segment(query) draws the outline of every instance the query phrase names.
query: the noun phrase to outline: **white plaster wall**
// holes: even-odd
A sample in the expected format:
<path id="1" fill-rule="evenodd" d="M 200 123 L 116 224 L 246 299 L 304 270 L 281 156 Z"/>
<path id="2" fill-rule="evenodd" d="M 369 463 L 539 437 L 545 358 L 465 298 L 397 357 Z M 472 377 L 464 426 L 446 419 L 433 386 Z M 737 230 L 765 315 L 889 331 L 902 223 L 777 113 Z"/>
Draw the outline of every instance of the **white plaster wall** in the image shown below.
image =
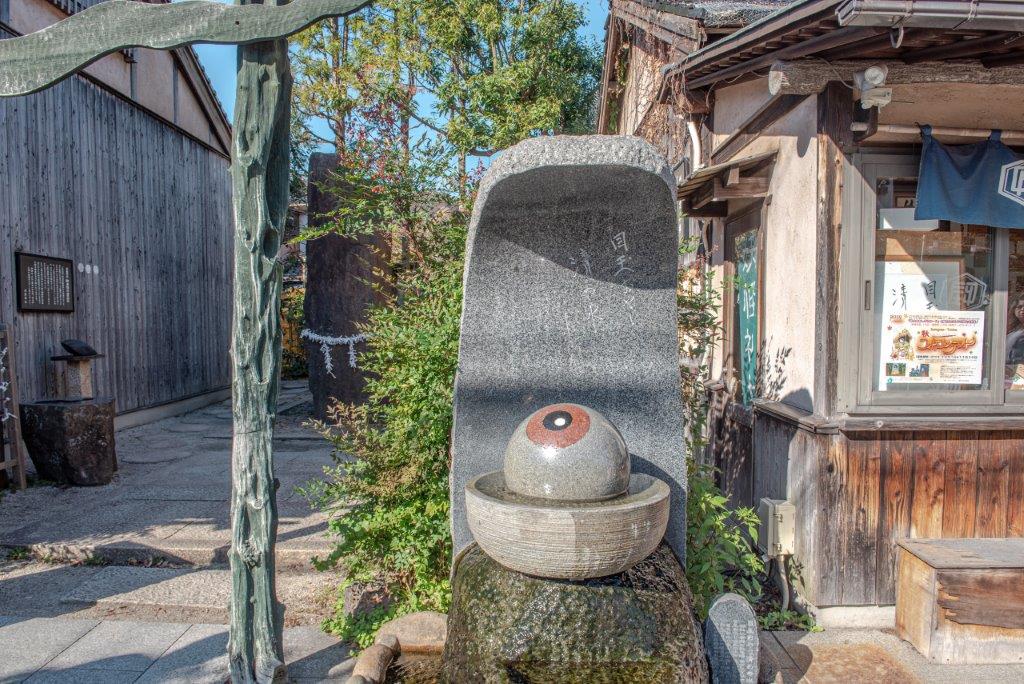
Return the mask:
<path id="1" fill-rule="evenodd" d="M 715 106 L 713 120 L 714 141 L 716 145 L 726 138 L 753 114 L 770 98 L 766 79 L 760 79 L 715 90 Z"/>
<path id="2" fill-rule="evenodd" d="M 23 34 L 32 33 L 66 18 L 65 14 L 53 5 L 43 0 L 13 0 L 10 4 L 10 26 Z M 119 52 L 102 58 L 87 67 L 84 71 L 126 95 L 130 94 L 130 67 Z"/>
<path id="3" fill-rule="evenodd" d="M 162 117 L 177 124 L 201 140 L 212 142 L 210 124 L 203 108 L 186 82 L 184 75 L 180 75 L 179 92 L 178 121 L 174 117 L 173 81 L 176 65 L 171 54 L 165 51 L 142 49 L 136 49 L 136 100 L 139 104 Z M 65 18 L 65 14 L 56 7 L 45 0 L 13 0 L 10 4 L 10 25 L 23 34 L 37 31 Z M 127 97 L 131 95 L 131 67 L 119 52 L 102 58 L 87 67 L 84 71 Z"/>
<path id="4" fill-rule="evenodd" d="M 216 138 L 213 134 L 206 114 L 188 83 L 186 78 L 182 72 L 179 76 L 179 102 L 177 124 L 202 140 L 215 144 Z"/>
<path id="5" fill-rule="evenodd" d="M 769 187 L 771 200 L 767 207 L 762 228 L 765 234 L 764 273 L 764 347 L 762 354 L 768 399 L 781 400 L 810 412 L 813 407 L 815 345 L 816 225 L 817 186 L 816 99 L 811 97 L 768 129 L 738 155 L 747 156 L 776 150 L 777 156 Z M 724 138 L 762 104 L 761 92 L 767 93 L 766 83 L 762 80 L 722 89 L 716 94 L 715 135 Z M 740 210 L 741 204 L 734 202 L 729 211 Z"/>
<path id="6" fill-rule="evenodd" d="M 963 128 L 997 128 L 1005 130 L 1024 130 L 1024 87 L 1011 85 L 947 84 L 894 85 L 892 102 L 880 110 L 878 123 L 913 125 L 918 123 L 936 126 Z M 900 136 L 880 134 L 871 138 L 871 144 L 882 142 L 919 142 L 918 135 Z M 950 142 L 970 142 L 963 139 L 950 139 Z"/>
<path id="7" fill-rule="evenodd" d="M 138 50 L 136 54 L 136 99 L 144 107 L 170 121 L 174 121 L 173 80 L 176 66 L 171 55 L 158 51 L 150 50 Z M 184 83 L 179 83 L 179 97 L 192 97 Z"/>

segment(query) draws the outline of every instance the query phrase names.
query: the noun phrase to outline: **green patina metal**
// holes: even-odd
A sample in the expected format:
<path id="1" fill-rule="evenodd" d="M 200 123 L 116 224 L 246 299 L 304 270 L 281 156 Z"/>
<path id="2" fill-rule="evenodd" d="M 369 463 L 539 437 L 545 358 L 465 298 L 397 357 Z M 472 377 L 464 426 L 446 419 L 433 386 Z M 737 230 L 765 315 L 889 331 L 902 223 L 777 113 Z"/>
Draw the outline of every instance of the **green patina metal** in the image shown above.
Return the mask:
<path id="1" fill-rule="evenodd" d="M 199 1 L 153 6 L 126 0 L 113 0 L 92 7 L 37 33 L 0 42 L 0 96 L 26 95 L 52 85 L 101 57 L 126 47 L 172 48 L 201 42 L 240 43 L 231 168 L 235 225 L 235 274 L 232 347 L 234 436 L 233 443 L 230 637 L 228 650 L 232 682 L 278 682 L 285 678 L 282 641 L 283 608 L 276 598 L 274 550 L 278 519 L 272 443 L 278 393 L 281 350 L 280 310 L 281 266 L 275 261 L 288 209 L 289 139 L 291 76 L 285 37 L 324 17 L 347 15 L 370 3 L 360 0 L 269 0 L 265 5 L 243 0 L 236 7 Z"/>
<path id="2" fill-rule="evenodd" d="M 155 5 L 129 0 L 110 0 L 91 7 L 30 35 L 0 41 L 0 96 L 24 95 L 44 89 L 77 71 L 103 56 L 130 47 L 169 49 L 198 43 L 245 44 L 285 37 L 295 33 L 323 18 L 348 14 L 368 4 L 367 0 L 296 0 L 287 4 L 278 0 L 270 0 L 265 4 L 243 2 L 237 6 L 197 0 L 161 5 Z"/>

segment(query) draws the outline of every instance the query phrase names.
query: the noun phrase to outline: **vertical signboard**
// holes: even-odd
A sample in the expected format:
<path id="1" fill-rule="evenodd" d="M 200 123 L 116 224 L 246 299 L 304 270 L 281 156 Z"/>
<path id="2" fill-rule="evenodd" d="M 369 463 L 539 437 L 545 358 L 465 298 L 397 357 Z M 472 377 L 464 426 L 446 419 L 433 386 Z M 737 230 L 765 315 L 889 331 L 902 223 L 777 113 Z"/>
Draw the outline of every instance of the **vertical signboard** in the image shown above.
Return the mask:
<path id="1" fill-rule="evenodd" d="M 734 242 L 736 259 L 736 332 L 738 339 L 740 370 L 739 378 L 742 403 L 748 407 L 756 396 L 758 352 L 758 300 L 757 231 L 749 231 L 736 237 Z"/>

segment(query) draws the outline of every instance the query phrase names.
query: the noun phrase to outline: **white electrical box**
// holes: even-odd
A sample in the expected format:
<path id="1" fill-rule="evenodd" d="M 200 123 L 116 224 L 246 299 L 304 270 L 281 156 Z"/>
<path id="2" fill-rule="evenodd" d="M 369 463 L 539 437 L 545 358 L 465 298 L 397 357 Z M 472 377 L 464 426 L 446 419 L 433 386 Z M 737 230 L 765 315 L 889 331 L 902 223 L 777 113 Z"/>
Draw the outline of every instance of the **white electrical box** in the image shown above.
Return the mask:
<path id="1" fill-rule="evenodd" d="M 758 533 L 758 546 L 770 557 L 775 557 L 794 554 L 795 541 L 795 506 L 788 501 L 763 498 L 759 502 L 758 513 L 760 521 Z"/>

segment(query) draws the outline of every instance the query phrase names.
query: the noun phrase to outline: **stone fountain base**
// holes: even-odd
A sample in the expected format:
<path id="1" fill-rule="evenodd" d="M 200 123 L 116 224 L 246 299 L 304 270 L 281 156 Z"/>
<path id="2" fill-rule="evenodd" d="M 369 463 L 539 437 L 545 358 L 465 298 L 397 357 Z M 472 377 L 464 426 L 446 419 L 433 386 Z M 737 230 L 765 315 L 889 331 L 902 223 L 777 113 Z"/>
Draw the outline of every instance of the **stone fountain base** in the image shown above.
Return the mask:
<path id="1" fill-rule="evenodd" d="M 467 550 L 456 568 L 445 655 L 445 675 L 448 682 L 543 682 L 555 684 L 618 682 L 708 682 L 708 670 L 700 630 L 693 615 L 692 600 L 683 570 L 670 548 L 664 542 L 647 558 L 626 572 L 598 579 L 574 581 L 537 578 L 506 569 L 473 545 Z"/>

